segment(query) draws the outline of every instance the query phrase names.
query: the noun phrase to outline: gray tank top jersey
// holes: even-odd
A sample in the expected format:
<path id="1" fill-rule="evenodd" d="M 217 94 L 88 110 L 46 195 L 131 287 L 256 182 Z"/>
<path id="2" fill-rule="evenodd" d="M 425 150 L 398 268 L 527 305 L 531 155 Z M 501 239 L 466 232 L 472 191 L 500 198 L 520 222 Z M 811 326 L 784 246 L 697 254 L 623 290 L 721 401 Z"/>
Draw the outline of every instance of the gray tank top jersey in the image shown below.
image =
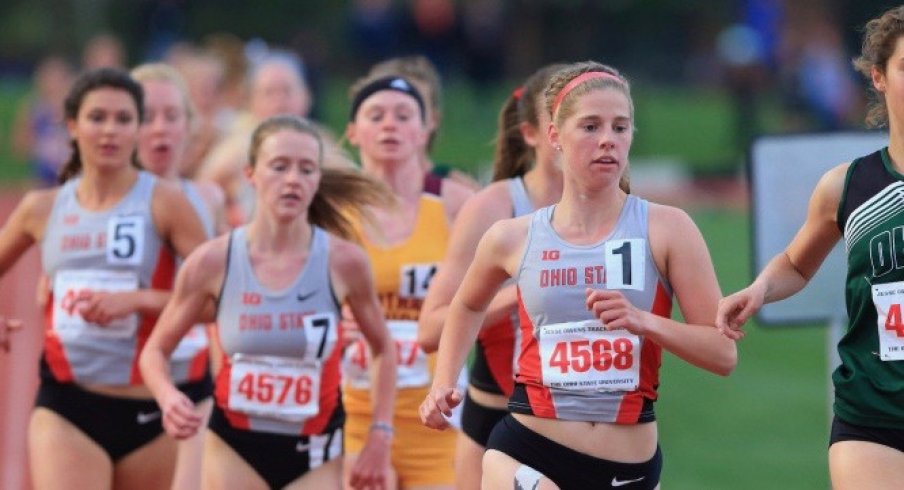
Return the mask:
<path id="1" fill-rule="evenodd" d="M 209 208 L 201 195 L 197 184 L 185 179 L 180 179 L 181 188 L 202 222 L 206 237 L 210 239 L 214 237 L 216 232 L 215 227 L 214 218 Z"/>
<path id="2" fill-rule="evenodd" d="M 536 210 L 533 203 L 531 202 L 522 176 L 509 179 L 509 190 L 513 208 L 513 217 L 523 216 L 532 213 Z M 510 318 L 511 323 L 514 328 L 514 348 L 512 363 L 513 373 L 518 373 L 517 358 L 517 348 L 521 343 L 521 338 L 520 321 L 517 308 L 512 311 Z M 507 286 L 515 283 L 515 279 L 509 279 L 504 286 Z"/>
<path id="3" fill-rule="evenodd" d="M 534 205 L 530 200 L 522 177 L 515 177 L 508 180 L 508 186 L 513 207 L 513 217 L 516 217 L 528 214 L 535 211 Z"/>
<path id="4" fill-rule="evenodd" d="M 522 307 L 534 326 L 522 326 L 522 335 L 531 337 L 521 350 L 517 383 L 548 389 L 547 407 L 534 406 L 535 399 L 519 399 L 517 385 L 509 406 L 513 411 L 560 419 L 596 422 L 625 421 L 622 404 L 625 394 L 641 392 L 646 399 L 654 399 L 658 379 L 651 379 L 651 371 L 657 374 L 660 360 L 658 346 L 641 338 L 639 385 L 635 392 L 567 389 L 543 386 L 543 377 L 547 371 L 537 357 L 545 326 L 594 319 L 585 305 L 585 288 L 618 289 L 635 306 L 646 311 L 653 311 L 657 295 L 667 295 L 668 315 L 670 311 L 671 288 L 661 276 L 653 259 L 648 240 L 648 202 L 629 194 L 612 233 L 600 242 L 590 245 L 574 245 L 563 240 L 554 230 L 551 224 L 555 206 L 543 208 L 534 213 L 529 229 L 525 251 L 517 278 Z"/>
<path id="5" fill-rule="evenodd" d="M 172 377 L 174 382 L 178 384 L 193 381 L 193 377 L 203 376 L 203 373 L 192 373 L 192 367 L 196 359 L 205 354 L 209 345 L 206 329 L 202 323 L 191 328 L 177 345 L 170 356 Z M 179 179 L 180 187 L 201 221 L 204 229 L 206 239 L 212 239 L 215 235 L 214 219 L 212 213 L 200 194 L 197 184 L 187 179 Z M 180 268 L 183 261 L 180 257 L 178 264 Z"/>
<path id="6" fill-rule="evenodd" d="M 135 359 L 138 354 L 139 336 L 148 336 L 150 328 L 141 328 L 142 319 L 134 314 L 124 321 L 132 326 L 118 325 L 103 327 L 85 324 L 72 307 L 71 297 L 81 289 L 98 289 L 115 290 L 114 284 L 128 284 L 125 289 L 148 288 L 158 267 L 163 245 L 154 224 L 150 205 L 157 178 L 145 172 L 139 172 L 137 181 L 130 191 L 112 209 L 96 212 L 83 209 L 77 199 L 75 191 L 81 178 L 71 179 L 59 189 L 47 223 L 46 233 L 41 244 L 42 265 L 53 287 L 53 330 L 48 332 L 45 356 L 50 366 L 64 366 L 71 374 L 71 380 L 81 384 L 127 385 L 134 380 Z M 173 280 L 171 276 L 163 280 L 167 289 Z"/>
<path id="7" fill-rule="evenodd" d="M 268 289 L 259 282 L 253 271 L 248 251 L 247 228 L 243 226 L 233 230 L 230 240 L 227 270 L 218 305 L 217 322 L 218 337 L 227 360 L 225 367 L 231 369 L 234 355 L 276 356 L 307 361 L 320 360 L 323 366 L 320 393 L 332 392 L 339 393 L 338 324 L 340 309 L 332 289 L 329 268 L 329 236 L 323 229 L 314 226 L 310 253 L 302 271 L 291 285 L 279 291 Z M 299 434 L 298 424 L 248 414 L 248 428 L 255 431 Z M 221 374 L 216 381 L 217 403 L 228 410 L 229 379 Z"/>

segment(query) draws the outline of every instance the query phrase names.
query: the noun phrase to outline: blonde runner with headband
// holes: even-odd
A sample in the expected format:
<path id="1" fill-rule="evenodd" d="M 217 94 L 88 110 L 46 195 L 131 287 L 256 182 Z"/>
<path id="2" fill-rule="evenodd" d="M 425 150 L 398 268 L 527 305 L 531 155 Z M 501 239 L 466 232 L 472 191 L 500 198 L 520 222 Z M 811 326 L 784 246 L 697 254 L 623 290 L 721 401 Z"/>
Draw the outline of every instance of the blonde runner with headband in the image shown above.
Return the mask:
<path id="1" fill-rule="evenodd" d="M 619 77 L 610 73 L 599 71 L 591 71 L 578 76 L 569 82 L 558 94 L 552 107 L 552 112 L 554 121 L 557 114 L 559 106 L 566 96 L 577 86 L 587 81 L 595 79 L 611 79 L 618 82 L 623 83 L 623 80 Z"/>

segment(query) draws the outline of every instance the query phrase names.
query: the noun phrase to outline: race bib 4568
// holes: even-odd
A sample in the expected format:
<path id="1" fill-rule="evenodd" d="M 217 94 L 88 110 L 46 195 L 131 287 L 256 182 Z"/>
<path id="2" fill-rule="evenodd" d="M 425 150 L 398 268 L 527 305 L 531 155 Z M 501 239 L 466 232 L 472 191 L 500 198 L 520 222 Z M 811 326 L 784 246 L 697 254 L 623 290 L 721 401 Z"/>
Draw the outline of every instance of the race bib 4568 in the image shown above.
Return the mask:
<path id="1" fill-rule="evenodd" d="M 588 321 L 570 322 L 541 326 L 539 334 L 539 342 L 542 367 L 542 379 L 545 386 L 574 391 L 635 391 L 639 383 L 640 353 L 641 342 L 639 337 L 624 330 L 607 331 L 597 319 Z"/>

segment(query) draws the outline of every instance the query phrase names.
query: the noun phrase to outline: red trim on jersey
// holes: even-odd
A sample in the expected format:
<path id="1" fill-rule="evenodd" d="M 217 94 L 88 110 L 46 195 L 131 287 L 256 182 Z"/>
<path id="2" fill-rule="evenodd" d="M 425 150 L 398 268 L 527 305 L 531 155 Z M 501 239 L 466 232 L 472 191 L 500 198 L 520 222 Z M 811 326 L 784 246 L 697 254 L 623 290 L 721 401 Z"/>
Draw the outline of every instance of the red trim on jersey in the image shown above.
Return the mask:
<path id="1" fill-rule="evenodd" d="M 188 372 L 188 382 L 194 382 L 203 379 L 209 368 L 209 349 L 202 349 L 194 356 L 190 362 Z"/>
<path id="2" fill-rule="evenodd" d="M 168 291 L 172 289 L 176 271 L 176 260 L 175 255 L 171 249 L 164 245 L 160 249 L 153 274 L 148 289 L 163 290 Z M 135 354 L 133 357 L 129 384 L 136 385 L 144 384 L 138 365 L 140 355 L 156 323 L 158 315 L 141 315 L 141 319 L 137 333 Z"/>
<path id="3" fill-rule="evenodd" d="M 528 397 L 528 402 L 535 416 L 548 418 L 556 418 L 555 408 L 549 388 L 543 385 L 541 359 L 538 342 L 534 335 L 534 326 L 525 308 L 519 287 L 517 287 L 518 311 L 520 320 L 521 336 L 522 340 L 518 360 L 519 371 L 516 381 L 523 383 Z"/>
<path id="4" fill-rule="evenodd" d="M 641 366 L 639 391 L 646 399 L 656 400 L 658 397 L 657 390 L 659 383 L 659 368 L 661 367 L 662 351 L 661 346 L 654 342 L 645 339 L 644 346 L 642 350 L 642 364 Z M 650 311 L 655 315 L 666 318 L 670 318 L 672 310 L 672 299 L 661 282 L 657 282 L 653 304 Z"/>
<path id="5" fill-rule="evenodd" d="M 54 299 L 52 291 L 47 300 L 45 307 L 45 331 L 44 354 L 45 359 L 55 379 L 59 382 L 72 382 L 74 378 L 70 363 L 66 357 L 63 345 L 57 334 L 53 329 L 53 323 Z"/>
<path id="6" fill-rule="evenodd" d="M 341 350 L 341 337 L 335 344 L 333 351 L 322 366 L 318 413 L 315 417 L 307 420 L 304 424 L 301 431 L 301 435 L 314 435 L 323 433 L 334 414 L 339 404 L 341 376 L 340 374 Z"/>
<path id="7" fill-rule="evenodd" d="M 242 413 L 229 409 L 229 399 L 231 366 L 231 362 L 224 352 L 223 357 L 222 367 L 216 378 L 215 387 L 215 397 L 217 405 L 222 409 L 230 425 L 237 429 L 250 430 L 250 424 L 249 417 Z"/>
<path id="8" fill-rule="evenodd" d="M 477 339 L 481 346 L 486 364 L 493 379 L 506 397 L 510 396 L 514 388 L 513 358 L 515 354 L 515 344 L 514 325 L 508 318 L 480 331 Z"/>

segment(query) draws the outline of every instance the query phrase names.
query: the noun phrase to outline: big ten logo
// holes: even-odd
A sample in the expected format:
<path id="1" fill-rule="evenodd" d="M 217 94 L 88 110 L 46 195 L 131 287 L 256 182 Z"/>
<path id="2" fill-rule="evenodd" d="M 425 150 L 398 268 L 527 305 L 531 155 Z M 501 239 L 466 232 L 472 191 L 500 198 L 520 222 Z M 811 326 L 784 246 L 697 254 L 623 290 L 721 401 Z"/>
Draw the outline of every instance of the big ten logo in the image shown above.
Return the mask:
<path id="1" fill-rule="evenodd" d="M 597 339 L 591 343 L 590 340 L 576 340 L 568 342 L 563 341 L 556 344 L 549 361 L 549 367 L 558 368 L 563 375 L 571 370 L 579 373 L 588 372 L 592 367 L 595 371 L 604 372 L 612 368 L 619 370 L 626 370 L 631 368 L 634 362 L 633 345 L 630 340 L 622 338 L 611 341 L 607 339 Z"/>
<path id="2" fill-rule="evenodd" d="M 261 305 L 261 296 L 259 293 L 249 292 L 243 292 L 242 295 L 242 305 Z"/>
<path id="3" fill-rule="evenodd" d="M 541 260 L 546 261 L 555 261 L 560 259 L 560 251 L 553 249 L 551 250 L 543 250 L 541 253 Z"/>

